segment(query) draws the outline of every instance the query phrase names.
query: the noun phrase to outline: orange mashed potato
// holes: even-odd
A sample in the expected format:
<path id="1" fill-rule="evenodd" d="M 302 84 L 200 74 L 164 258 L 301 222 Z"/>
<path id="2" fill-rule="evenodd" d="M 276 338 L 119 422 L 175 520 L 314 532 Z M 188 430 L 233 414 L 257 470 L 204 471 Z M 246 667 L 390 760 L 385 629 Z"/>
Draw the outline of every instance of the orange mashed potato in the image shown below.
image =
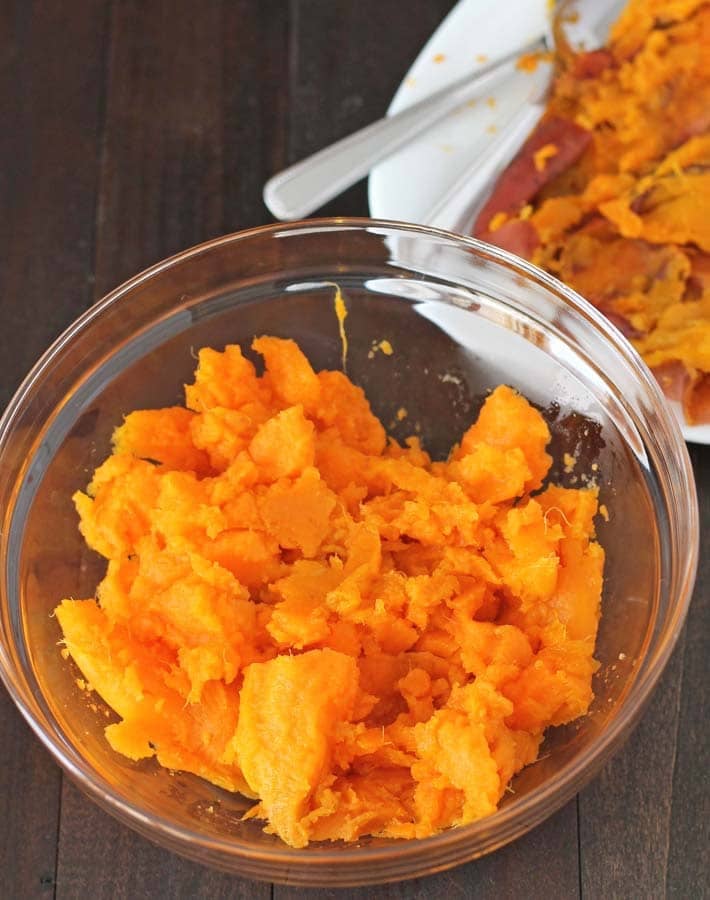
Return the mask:
<path id="1" fill-rule="evenodd" d="M 257 800 L 250 813 L 294 848 L 319 840 L 354 840 L 367 833 L 397 838 L 423 837 L 492 813 L 515 772 L 535 760 L 546 728 L 583 716 L 591 702 L 604 553 L 593 537 L 597 490 L 541 487 L 551 463 L 548 425 L 523 397 L 504 385 L 493 392 L 446 462 L 433 462 L 414 437 L 401 446 L 387 437 L 361 390 L 339 371 L 315 372 L 295 342 L 262 336 L 252 346 L 266 361 L 262 377 L 237 346 L 201 350 L 194 384 L 186 386 L 186 406 L 133 412 L 114 433 L 114 452 L 96 471 L 86 492 L 74 495 L 85 541 L 109 562 L 95 599 L 65 599 L 55 610 L 68 650 L 88 682 L 120 718 L 105 731 L 113 749 L 135 760 L 153 756 L 169 769 L 188 771 Z"/>
<path id="2" fill-rule="evenodd" d="M 474 226 L 474 234 L 532 260 L 580 292 L 626 334 L 650 366 L 667 395 L 681 402 L 688 424 L 710 422 L 710 104 L 710 3 L 705 0 L 630 0 L 612 29 L 607 47 L 575 54 L 561 42 L 560 67 L 544 118 L 499 181 Z"/>

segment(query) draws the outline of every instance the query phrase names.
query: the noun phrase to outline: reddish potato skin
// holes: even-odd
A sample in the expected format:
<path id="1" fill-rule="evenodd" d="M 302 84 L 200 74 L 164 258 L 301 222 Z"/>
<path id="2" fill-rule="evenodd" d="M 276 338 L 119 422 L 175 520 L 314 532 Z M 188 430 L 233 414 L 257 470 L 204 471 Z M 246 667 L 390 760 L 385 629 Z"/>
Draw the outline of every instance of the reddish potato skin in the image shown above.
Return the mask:
<path id="1" fill-rule="evenodd" d="M 548 116 L 541 121 L 524 144 L 519 152 L 500 177 L 490 197 L 480 212 L 474 225 L 473 235 L 497 244 L 496 236 L 501 229 L 491 234 L 488 230 L 491 220 L 498 212 L 513 213 L 535 196 L 540 189 L 578 160 L 591 141 L 591 134 L 576 123 L 558 116 Z M 537 151 L 550 144 L 557 148 L 556 154 L 548 159 L 542 171 L 536 168 L 534 158 Z"/>
<path id="2" fill-rule="evenodd" d="M 710 375 L 703 373 L 693 383 L 688 385 L 683 398 L 683 405 L 685 416 L 689 423 L 693 425 L 710 424 Z"/>
<path id="3" fill-rule="evenodd" d="M 616 61 L 611 51 L 606 48 L 598 48 L 598 49 L 579 54 L 574 57 L 571 69 L 571 73 L 574 78 L 581 79 L 585 79 L 596 78 L 606 69 L 616 64 Z"/>
<path id="4" fill-rule="evenodd" d="M 678 360 L 674 360 L 665 362 L 658 366 L 652 367 L 652 372 L 662 389 L 664 393 L 669 399 L 681 402 L 689 380 L 688 372 L 683 364 Z"/>
<path id="5" fill-rule="evenodd" d="M 534 226 L 529 221 L 513 220 L 504 224 L 494 232 L 486 231 L 477 236 L 491 244 L 515 254 L 529 261 L 540 243 L 539 236 Z"/>

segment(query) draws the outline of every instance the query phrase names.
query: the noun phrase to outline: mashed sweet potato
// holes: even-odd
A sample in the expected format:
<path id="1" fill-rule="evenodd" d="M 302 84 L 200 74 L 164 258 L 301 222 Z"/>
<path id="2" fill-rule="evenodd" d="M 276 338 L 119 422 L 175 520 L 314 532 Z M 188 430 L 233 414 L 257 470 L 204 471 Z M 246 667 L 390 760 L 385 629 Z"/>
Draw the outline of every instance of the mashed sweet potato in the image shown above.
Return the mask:
<path id="1" fill-rule="evenodd" d="M 169 769 L 188 771 L 257 800 L 249 814 L 296 848 L 315 840 L 354 840 L 367 833 L 399 838 L 421 837 L 493 813 L 513 775 L 536 758 L 545 729 L 583 716 L 592 698 L 593 653 L 599 616 L 604 553 L 593 537 L 597 490 L 543 486 L 550 465 L 548 428 L 541 415 L 510 387 L 497 387 L 446 462 L 432 462 L 415 437 L 402 446 L 387 437 L 360 389 L 338 370 L 316 373 L 293 341 L 261 336 L 253 345 L 266 364 L 262 377 L 237 346 L 201 350 L 195 381 L 186 387 L 186 407 L 133 411 L 114 434 L 114 452 L 96 471 L 86 493 L 75 495 L 81 530 L 89 546 L 109 560 L 95 599 L 65 599 L 56 609 L 66 647 L 86 679 L 119 717 L 105 732 L 113 749 L 135 760 L 152 756 Z"/>
<path id="2" fill-rule="evenodd" d="M 534 261 L 580 292 L 630 338 L 654 372 L 667 395 L 681 401 L 688 423 L 710 422 L 710 90 L 710 4 L 705 0 L 630 0 L 611 32 L 607 48 L 576 54 L 564 54 L 545 116 L 499 181 L 474 224 L 474 234 Z"/>

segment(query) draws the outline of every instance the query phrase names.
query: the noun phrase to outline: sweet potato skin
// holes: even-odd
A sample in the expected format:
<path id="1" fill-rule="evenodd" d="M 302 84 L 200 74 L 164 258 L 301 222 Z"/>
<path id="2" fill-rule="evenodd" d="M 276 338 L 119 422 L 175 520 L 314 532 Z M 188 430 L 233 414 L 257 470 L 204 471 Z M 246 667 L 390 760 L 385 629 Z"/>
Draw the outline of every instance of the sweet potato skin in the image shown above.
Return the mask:
<path id="1" fill-rule="evenodd" d="M 550 115 L 540 122 L 514 159 L 500 177 L 491 196 L 479 213 L 473 231 L 474 235 L 486 240 L 491 238 L 490 226 L 493 216 L 498 213 L 514 214 L 534 197 L 541 188 L 578 160 L 591 141 L 591 133 L 573 121 L 559 116 Z M 554 147 L 556 151 L 543 166 L 536 166 L 535 154 L 547 146 Z"/>
<path id="2" fill-rule="evenodd" d="M 710 46 L 710 6 L 698 0 L 668 4 L 667 0 L 630 0 L 611 31 L 608 46 L 591 51 L 563 54 L 545 115 L 492 190 L 472 229 L 474 235 L 531 261 L 554 274 L 589 300 L 634 344 L 671 398 L 681 404 L 688 424 L 710 423 L 707 383 L 710 379 L 710 288 L 701 261 L 710 253 Z"/>

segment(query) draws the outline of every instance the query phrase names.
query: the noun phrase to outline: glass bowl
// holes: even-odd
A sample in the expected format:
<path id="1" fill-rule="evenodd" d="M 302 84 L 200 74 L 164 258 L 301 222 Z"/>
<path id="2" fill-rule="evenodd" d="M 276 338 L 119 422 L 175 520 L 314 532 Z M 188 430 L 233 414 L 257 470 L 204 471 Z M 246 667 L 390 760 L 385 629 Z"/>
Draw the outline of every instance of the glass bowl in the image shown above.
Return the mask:
<path id="1" fill-rule="evenodd" d="M 34 731 L 81 789 L 113 815 L 157 843 L 200 862 L 257 879 L 330 886 L 374 883 L 424 875 L 483 855 L 521 835 L 570 799 L 628 736 L 667 661 L 683 623 L 693 584 L 698 548 L 697 504 L 691 468 L 681 433 L 652 377 L 627 341 L 574 292 L 525 262 L 477 241 L 426 228 L 374 221 L 337 219 L 267 227 L 221 238 L 179 254 L 128 281 L 86 312 L 53 345 L 24 381 L 0 422 L 1 596 L 0 670 L 5 684 Z M 191 379 L 197 347 L 248 343 L 263 332 L 297 339 L 316 368 L 339 368 L 342 351 L 333 301 L 336 283 L 347 301 L 348 374 L 363 387 L 382 422 L 397 422 L 395 411 L 405 405 L 410 416 L 391 430 L 405 438 L 414 422 L 431 454 L 443 456 L 472 420 L 488 390 L 505 381 L 541 407 L 551 427 L 556 461 L 569 451 L 580 458 L 574 473 L 594 472 L 610 517 L 597 528 L 607 555 L 594 704 L 585 719 L 549 733 L 539 760 L 517 776 L 498 813 L 424 840 L 398 842 L 369 838 L 354 844 L 315 844 L 298 851 L 263 833 L 260 823 L 240 819 L 251 803 L 192 776 L 160 769 L 154 761 L 133 762 L 112 752 L 102 733 L 110 714 L 97 697 L 80 691 L 77 669 L 59 654 L 59 627 L 50 612 L 63 597 L 92 597 L 104 563 L 84 547 L 70 498 L 109 452 L 111 432 L 129 410 L 180 403 L 183 383 Z M 373 343 L 387 338 L 394 354 L 371 353 Z M 560 463 L 551 475 L 563 484 L 575 481 Z"/>

